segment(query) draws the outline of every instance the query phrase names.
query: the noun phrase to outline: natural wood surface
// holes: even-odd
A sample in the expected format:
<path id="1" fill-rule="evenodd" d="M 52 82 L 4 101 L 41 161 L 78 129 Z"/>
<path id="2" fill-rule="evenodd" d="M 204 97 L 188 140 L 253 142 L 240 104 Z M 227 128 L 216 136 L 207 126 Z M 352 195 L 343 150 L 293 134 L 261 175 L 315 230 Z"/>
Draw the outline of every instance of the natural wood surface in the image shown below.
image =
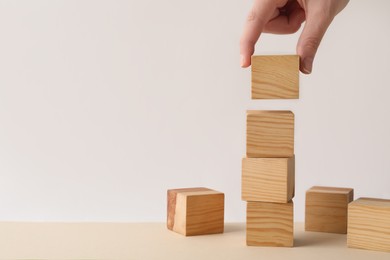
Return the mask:
<path id="1" fill-rule="evenodd" d="M 183 189 L 172 189 L 167 191 L 167 228 L 171 230 L 186 236 L 202 235 L 209 234 L 222 233 L 224 229 L 224 195 L 223 193 L 206 188 L 185 188 Z"/>
<path id="2" fill-rule="evenodd" d="M 195 188 L 187 188 L 175 189 L 171 189 L 167 191 L 167 201 L 168 199 L 167 206 L 167 228 L 171 230 L 173 230 L 174 225 L 175 221 L 176 206 L 177 194 L 181 192 L 189 192 L 206 191 L 210 191 L 210 189 L 202 187 L 197 187 Z"/>
<path id="3" fill-rule="evenodd" d="M 349 247 L 381 251 L 390 252 L 390 200 L 370 198 L 360 198 L 350 203 L 348 207 L 348 226 L 347 243 Z"/>
<path id="4" fill-rule="evenodd" d="M 247 113 L 247 135 L 246 139 L 247 157 L 251 158 L 274 157 L 290 157 L 294 156 L 294 114 L 290 111 L 277 111 L 255 110 L 249 110 Z"/>
<path id="5" fill-rule="evenodd" d="M 277 55 L 275 56 L 252 56 L 251 66 L 252 70 L 252 99 L 299 99 L 299 55 Z"/>
<path id="6" fill-rule="evenodd" d="M 325 187 L 315 186 L 306 191 L 305 225 L 305 231 L 327 232 L 344 234 L 347 233 L 347 213 L 348 203 L 353 200 L 353 189 L 351 188 Z"/>
<path id="7" fill-rule="evenodd" d="M 295 160 L 294 156 L 289 158 L 242 158 L 242 200 L 247 201 L 256 201 L 271 202 L 286 203 L 292 199 L 294 195 L 295 179 Z"/>
<path id="8" fill-rule="evenodd" d="M 247 217 L 246 240 L 248 246 L 267 246 L 288 247 L 292 247 L 294 239 L 293 236 L 293 202 L 291 201 L 287 203 L 252 202 L 247 202 Z"/>

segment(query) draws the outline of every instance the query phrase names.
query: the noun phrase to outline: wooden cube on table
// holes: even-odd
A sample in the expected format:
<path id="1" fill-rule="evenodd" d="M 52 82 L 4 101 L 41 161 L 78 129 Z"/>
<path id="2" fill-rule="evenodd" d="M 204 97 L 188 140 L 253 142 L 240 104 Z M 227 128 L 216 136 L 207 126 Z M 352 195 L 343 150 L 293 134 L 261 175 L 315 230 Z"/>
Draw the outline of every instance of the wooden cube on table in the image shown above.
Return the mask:
<path id="1" fill-rule="evenodd" d="M 269 56 L 252 56 L 251 62 L 252 80 L 252 86 L 251 91 L 252 95 L 252 99 L 299 99 L 299 55 L 271 55 Z"/>
<path id="2" fill-rule="evenodd" d="M 370 198 L 359 198 L 348 205 L 348 228 L 347 241 L 348 247 L 357 248 L 380 251 L 390 252 L 390 200 Z"/>
<path id="3" fill-rule="evenodd" d="M 194 188 L 174 189 L 168 190 L 167 195 L 168 199 L 167 212 L 167 228 L 173 231 L 186 236 L 203 235 L 208 234 L 223 233 L 224 227 L 224 194 L 220 192 L 206 188 Z"/>
<path id="4" fill-rule="evenodd" d="M 246 137 L 247 157 L 252 158 L 261 158 L 268 157 L 275 158 L 282 157 L 286 158 L 294 156 L 294 114 L 290 111 L 277 111 L 255 110 L 249 110 L 247 113 L 247 135 Z"/>
<path id="5" fill-rule="evenodd" d="M 242 163 L 242 200 L 247 201 L 259 201 L 268 202 L 287 203 L 294 197 L 295 181 L 295 157 L 291 157 L 289 158 L 243 158 Z"/>
<path id="6" fill-rule="evenodd" d="M 305 231 L 310 231 L 334 233 L 338 233 L 343 234 L 347 233 L 347 213 L 348 205 L 353 199 L 353 188 L 322 187 L 320 186 L 315 186 L 306 191 L 305 227 Z"/>
<path id="7" fill-rule="evenodd" d="M 254 202 L 247 202 L 247 212 L 246 235 L 247 246 L 264 246 L 287 247 L 293 247 L 293 202 L 291 201 L 287 203 Z"/>

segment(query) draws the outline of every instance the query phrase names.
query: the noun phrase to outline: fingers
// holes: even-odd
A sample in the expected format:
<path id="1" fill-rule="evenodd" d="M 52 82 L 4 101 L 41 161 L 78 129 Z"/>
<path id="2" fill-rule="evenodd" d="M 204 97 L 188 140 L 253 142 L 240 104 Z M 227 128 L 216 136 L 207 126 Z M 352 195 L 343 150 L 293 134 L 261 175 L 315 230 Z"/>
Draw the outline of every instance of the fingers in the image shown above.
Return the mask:
<path id="1" fill-rule="evenodd" d="M 251 57 L 254 52 L 255 45 L 259 38 L 262 32 L 267 32 L 279 34 L 287 34 L 296 32 L 306 18 L 306 23 L 297 45 L 297 53 L 300 57 L 301 61 L 300 65 L 300 69 L 303 73 L 310 74 L 312 70 L 313 61 L 321 41 L 326 31 L 336 14 L 345 7 L 349 0 L 340 0 L 343 4 L 339 2 L 325 1 L 313 1 L 273 0 L 255 0 L 253 7 L 249 14 L 240 42 L 241 64 L 242 67 L 248 67 L 251 63 Z"/>
<path id="2" fill-rule="evenodd" d="M 241 37 L 240 43 L 241 67 L 246 67 L 250 66 L 251 62 L 251 57 L 254 52 L 254 48 L 256 43 L 259 38 L 261 33 L 263 30 L 265 25 L 269 20 L 278 15 L 276 6 L 275 1 L 256 0 L 248 16 L 243 33 Z"/>
<path id="3" fill-rule="evenodd" d="M 301 61 L 300 64 L 300 68 L 301 72 L 306 74 L 310 74 L 312 70 L 314 58 L 316 54 L 318 48 L 323 37 L 333 18 L 327 17 L 322 13 L 317 15 L 310 15 L 307 19 L 302 33 L 299 39 L 297 46 L 297 53 L 300 57 Z"/>
<path id="4" fill-rule="evenodd" d="M 270 21 L 265 25 L 264 30 L 263 32 L 277 34 L 291 34 L 296 32 L 300 29 L 301 25 L 305 20 L 305 13 L 303 9 L 299 7 L 297 7 L 292 10 L 290 14 L 286 15 L 281 15 Z"/>

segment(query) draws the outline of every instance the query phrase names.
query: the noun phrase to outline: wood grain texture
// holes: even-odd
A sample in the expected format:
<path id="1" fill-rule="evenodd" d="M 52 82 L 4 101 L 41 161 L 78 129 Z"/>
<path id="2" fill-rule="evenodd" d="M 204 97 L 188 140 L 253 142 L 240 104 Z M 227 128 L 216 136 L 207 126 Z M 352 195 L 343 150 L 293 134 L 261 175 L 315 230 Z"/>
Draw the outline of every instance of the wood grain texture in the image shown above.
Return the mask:
<path id="1" fill-rule="evenodd" d="M 294 156 L 294 114 L 290 111 L 277 111 L 255 110 L 249 110 L 247 113 L 247 133 L 246 137 L 247 157 L 252 158 L 258 158 L 269 157 L 273 158 L 282 157 L 290 157 Z"/>
<path id="2" fill-rule="evenodd" d="M 246 241 L 248 246 L 265 246 L 288 247 L 292 247 L 294 239 L 293 236 L 293 202 L 291 201 L 287 203 L 250 202 L 247 202 L 247 213 L 246 236 Z"/>
<path id="3" fill-rule="evenodd" d="M 252 95 L 252 99 L 299 99 L 299 55 L 277 55 L 275 56 L 252 56 L 251 62 L 252 74 L 252 86 L 251 91 Z"/>
<path id="4" fill-rule="evenodd" d="M 242 200 L 247 201 L 258 201 L 269 202 L 286 203 L 292 199 L 294 195 L 295 179 L 295 158 L 242 158 Z"/>
<path id="5" fill-rule="evenodd" d="M 171 230 L 173 229 L 176 210 L 177 194 L 181 192 L 190 192 L 205 191 L 209 191 L 210 189 L 202 187 L 196 187 L 192 188 L 171 189 L 167 191 L 167 228 Z"/>
<path id="6" fill-rule="evenodd" d="M 353 200 L 353 188 L 324 187 L 320 186 L 315 186 L 306 191 L 305 223 L 305 230 L 308 231 L 324 232 L 346 234 L 347 232 L 347 223 L 348 203 Z"/>
<path id="7" fill-rule="evenodd" d="M 390 200 L 370 198 L 360 198 L 350 203 L 348 207 L 348 228 L 347 241 L 348 247 L 357 248 L 380 251 L 390 252 Z"/>
<path id="8" fill-rule="evenodd" d="M 167 221 L 167 228 L 171 230 L 186 236 L 200 235 L 220 233 L 223 233 L 224 225 L 224 194 L 220 192 L 206 188 L 187 188 L 183 189 L 176 189 L 168 190 Z"/>

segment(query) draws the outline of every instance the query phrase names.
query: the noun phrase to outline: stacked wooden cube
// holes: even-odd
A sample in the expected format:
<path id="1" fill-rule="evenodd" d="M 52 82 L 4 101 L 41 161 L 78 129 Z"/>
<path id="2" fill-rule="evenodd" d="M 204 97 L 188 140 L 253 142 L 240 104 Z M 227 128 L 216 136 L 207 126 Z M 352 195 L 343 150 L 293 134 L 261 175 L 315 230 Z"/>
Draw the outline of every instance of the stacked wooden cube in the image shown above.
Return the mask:
<path id="1" fill-rule="evenodd" d="M 247 112 L 246 156 L 242 161 L 242 199 L 247 202 L 246 242 L 251 246 L 284 246 L 289 247 L 293 246 L 293 201 L 295 185 L 294 125 L 294 114 L 290 111 L 276 111 L 252 110 Z M 252 99 L 295 99 L 299 97 L 299 57 L 295 55 L 285 56 L 252 56 Z"/>

